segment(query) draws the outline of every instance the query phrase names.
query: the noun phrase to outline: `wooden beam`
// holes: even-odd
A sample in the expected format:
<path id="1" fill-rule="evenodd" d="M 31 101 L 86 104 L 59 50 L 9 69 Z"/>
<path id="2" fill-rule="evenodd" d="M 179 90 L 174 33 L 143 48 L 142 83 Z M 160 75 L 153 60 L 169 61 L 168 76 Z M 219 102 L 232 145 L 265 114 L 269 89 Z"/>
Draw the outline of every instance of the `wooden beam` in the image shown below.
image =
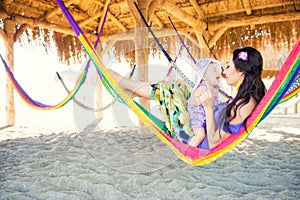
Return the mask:
<path id="1" fill-rule="evenodd" d="M 156 11 L 161 9 L 161 5 L 163 0 L 151 0 L 147 2 L 148 4 L 148 8 L 147 8 L 149 16 L 150 19 L 154 13 L 155 14 Z"/>
<path id="2" fill-rule="evenodd" d="M 31 16 L 43 15 L 45 13 L 41 10 L 39 10 L 30 6 L 24 4 L 13 2 L 10 4 L 6 6 L 15 7 L 23 11 L 26 11 L 27 14 Z"/>
<path id="3" fill-rule="evenodd" d="M 135 21 L 136 23 L 137 21 L 142 23 L 143 24 L 143 22 L 141 20 L 141 18 L 139 13 L 134 4 L 133 0 L 126 0 L 127 4 L 131 14 Z M 140 11 L 144 14 L 147 14 L 143 16 L 148 23 L 149 18 L 148 20 L 148 15 L 149 14 L 144 12 L 147 11 L 147 6 L 144 5 L 142 8 L 141 6 L 138 2 L 134 2 L 139 6 Z M 148 1 L 149 0 L 146 0 L 146 4 Z M 145 24 L 144 27 L 146 27 Z"/>
<path id="4" fill-rule="evenodd" d="M 100 12 L 95 15 L 91 17 L 90 17 L 87 19 L 83 21 L 78 23 L 78 24 L 80 27 L 84 27 L 84 26 L 100 17 L 101 17 L 102 13 L 103 12 Z"/>
<path id="5" fill-rule="evenodd" d="M 58 7 L 54 9 L 50 12 L 45 15 L 45 19 L 48 20 L 52 17 L 62 12 L 60 8 Z M 67 7 L 74 3 L 75 0 L 69 0 L 65 2 L 64 3 L 66 7 Z"/>
<path id="6" fill-rule="evenodd" d="M 16 23 L 21 24 L 27 24 L 32 27 L 42 27 L 49 30 L 52 30 L 59 33 L 64 33 L 69 35 L 76 36 L 76 35 L 72 29 L 72 28 L 60 25 L 55 24 L 41 20 L 32 18 L 25 17 L 20 15 L 14 15 L 14 16 Z M 86 36 L 92 40 L 93 41 L 95 41 L 97 36 L 93 34 L 86 33 Z M 1 12 L 0 13 L 0 18 L 5 19 L 10 18 L 10 17 L 7 13 Z"/>
<path id="7" fill-rule="evenodd" d="M 107 53 L 114 44 L 119 41 L 132 40 L 136 39 L 135 38 L 134 33 L 130 32 L 132 33 L 125 32 L 127 33 L 116 34 L 118 35 L 113 35 L 109 37 L 101 37 L 101 41 L 103 41 L 107 42 L 108 45 L 106 46 L 102 52 L 103 52 L 103 54 Z M 159 37 L 177 36 L 174 30 L 168 29 L 152 28 L 153 31 L 156 36 L 156 37 L 161 38 Z M 185 29 L 178 28 L 177 30 L 179 31 L 181 35 L 185 36 L 187 38 L 196 46 L 200 48 L 202 48 L 201 47 L 197 41 L 192 37 L 186 33 Z M 148 34 L 148 38 L 153 38 L 151 34 Z"/>
<path id="8" fill-rule="evenodd" d="M 123 32 L 126 32 L 128 30 L 115 16 L 109 11 L 108 10 L 107 16 L 110 20 L 114 22 Z M 105 5 L 97 0 L 91 0 L 92 2 L 101 6 L 101 7 L 105 7 L 103 6 Z"/>
<path id="9" fill-rule="evenodd" d="M 5 5 L 9 4 L 13 2 L 13 0 L 3 0 L 4 5 Z"/>
<path id="10" fill-rule="evenodd" d="M 249 0 L 242 0 L 244 7 L 246 11 L 247 16 L 248 15 L 251 15 L 252 13 L 251 5 L 250 4 Z"/>
<path id="11" fill-rule="evenodd" d="M 283 7 L 287 6 L 296 5 L 296 2 L 295 4 L 291 1 L 282 2 L 284 1 L 280 2 L 273 3 L 273 2 L 266 4 L 260 4 L 256 6 L 252 6 L 251 9 L 253 11 L 257 10 L 270 9 L 275 9 L 278 7 Z M 214 17 L 218 17 L 218 16 L 234 14 L 241 13 L 245 12 L 245 8 L 241 7 L 238 7 L 238 8 L 231 10 L 225 10 L 222 12 L 208 13 L 207 12 L 205 17 L 209 17 L 207 18 Z M 203 4 L 201 4 L 200 8 L 204 9 L 203 10 L 207 9 L 208 4 L 211 10 L 212 9 L 217 9 L 220 4 L 221 1 L 214 1 L 209 3 Z M 187 10 L 192 9 L 192 6 L 187 6 L 183 8 L 181 9 L 183 10 Z M 298 0 L 293 0 L 296 1 L 300 1 Z"/>
<path id="12" fill-rule="evenodd" d="M 204 40 L 203 36 L 203 32 L 207 27 L 207 23 L 201 20 L 197 20 L 193 17 L 189 15 L 178 7 L 171 1 L 170 0 L 166 0 L 164 5 L 164 9 L 175 17 L 184 22 L 193 28 L 196 35 L 198 41 L 200 45 L 201 45 L 205 52 L 210 53 L 210 50 L 207 44 Z"/>
<path id="13" fill-rule="evenodd" d="M 229 29 L 227 28 L 222 28 L 220 29 L 214 33 L 212 37 L 210 39 L 208 43 L 209 48 L 212 48 L 220 37 Z"/>
<path id="14" fill-rule="evenodd" d="M 7 37 L 6 32 L 2 29 L 0 27 L 0 36 L 3 40 L 3 41 L 7 40 L 6 37 Z"/>
<path id="15" fill-rule="evenodd" d="M 14 38 L 14 42 L 16 42 L 22 34 L 28 27 L 28 24 L 22 24 L 16 31 Z"/>
<path id="16" fill-rule="evenodd" d="M 166 11 L 167 12 L 171 14 L 175 17 L 192 27 L 196 32 L 200 33 L 206 29 L 207 27 L 207 26 L 206 22 L 200 20 L 196 20 L 196 19 L 185 12 L 177 6 L 175 5 L 173 1 L 167 0 L 166 0 L 163 6 Z"/>
<path id="17" fill-rule="evenodd" d="M 208 30 L 213 32 L 223 28 L 231 28 L 235 27 L 246 26 L 252 24 L 258 24 L 273 23 L 280 22 L 291 21 L 300 20 L 300 13 L 298 12 L 294 13 L 280 14 L 274 15 L 254 16 L 245 17 L 240 19 L 229 20 L 219 21 L 221 22 L 209 23 L 208 26 Z"/>
<path id="18" fill-rule="evenodd" d="M 204 50 L 209 56 L 210 53 L 210 49 L 207 43 L 207 40 L 206 42 L 204 36 L 200 33 L 195 31 L 197 39 L 199 43 Z"/>
<path id="19" fill-rule="evenodd" d="M 294 6 L 297 12 L 298 11 L 300 10 L 300 1 L 298 0 L 294 0 L 293 4 L 294 2 Z"/>
<path id="20" fill-rule="evenodd" d="M 97 12 L 99 13 L 93 16 L 90 16 L 87 14 L 84 12 L 83 13 L 88 16 L 89 16 L 87 19 L 83 21 L 78 23 L 78 26 L 81 27 L 85 27 L 85 25 L 86 25 L 92 21 L 93 21 L 101 16 L 101 12 Z M 69 0 L 67 5 L 65 6 L 70 6 L 71 4 L 76 3 L 75 0 Z M 61 13 L 61 9 L 59 8 L 57 8 L 53 11 L 55 11 L 55 15 L 59 13 L 60 11 Z M 67 36 L 67 34 L 64 34 L 63 37 Z M 52 16 L 54 16 L 53 14 Z"/>
<path id="21" fill-rule="evenodd" d="M 111 37 L 107 37 L 105 41 L 116 41 L 135 40 L 133 32 L 125 32 L 127 33 L 122 33 L 110 36 Z M 175 34 L 174 30 L 168 29 L 152 28 L 153 31 L 156 36 L 156 37 L 160 38 L 158 37 L 176 36 L 176 32 Z M 153 38 L 151 34 L 147 34 L 148 38 Z"/>
<path id="22" fill-rule="evenodd" d="M 198 19 L 204 19 L 205 18 L 205 14 L 201 7 L 199 6 L 196 0 L 190 0 L 190 4 L 191 3 L 193 7 L 196 11 L 198 15 Z"/>
<path id="23" fill-rule="evenodd" d="M 114 22 L 123 32 L 126 32 L 127 30 L 127 28 L 113 15 L 109 12 L 107 16 L 108 16 L 110 20 Z"/>
<path id="24" fill-rule="evenodd" d="M 155 15 L 152 15 L 153 20 L 157 23 L 159 28 L 164 28 L 164 26 L 163 22 L 159 19 L 157 15 L 153 14 Z"/>

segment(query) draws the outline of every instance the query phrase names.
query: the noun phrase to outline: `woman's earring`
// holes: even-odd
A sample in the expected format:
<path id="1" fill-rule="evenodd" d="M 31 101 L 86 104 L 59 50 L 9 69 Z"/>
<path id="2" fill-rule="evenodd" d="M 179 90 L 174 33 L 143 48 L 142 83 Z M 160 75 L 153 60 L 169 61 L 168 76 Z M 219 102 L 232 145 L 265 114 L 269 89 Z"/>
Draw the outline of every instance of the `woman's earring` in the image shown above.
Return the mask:
<path id="1" fill-rule="evenodd" d="M 236 87 L 236 91 L 238 91 L 241 84 L 242 84 L 242 80 L 240 79 L 237 84 Z"/>

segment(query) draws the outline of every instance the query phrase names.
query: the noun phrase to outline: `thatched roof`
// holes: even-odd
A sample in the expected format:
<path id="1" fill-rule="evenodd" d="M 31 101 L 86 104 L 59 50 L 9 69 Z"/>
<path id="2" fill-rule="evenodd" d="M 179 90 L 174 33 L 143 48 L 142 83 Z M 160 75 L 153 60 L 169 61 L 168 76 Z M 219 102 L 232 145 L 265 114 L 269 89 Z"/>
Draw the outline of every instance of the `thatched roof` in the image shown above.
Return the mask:
<path id="1" fill-rule="evenodd" d="M 158 36 L 167 44 L 172 41 L 177 40 L 168 18 L 170 16 L 176 27 L 185 38 L 189 46 L 194 47 L 194 55 L 199 57 L 209 53 L 209 48 L 221 59 L 227 56 L 234 48 L 249 45 L 256 47 L 268 56 L 273 53 L 274 63 L 267 63 L 272 67 L 278 64 L 279 55 L 284 51 L 288 52 L 299 37 L 300 23 L 300 0 L 195 0 L 137 0 L 139 6 Z M 14 39 L 26 44 L 24 37 L 20 37 L 24 30 L 28 39 L 32 42 L 36 38 L 43 38 L 41 44 L 52 49 L 51 43 L 54 39 L 61 60 L 76 59 L 80 54 L 81 49 L 70 26 L 54 0 L 2 0 L 0 4 L 0 15 L 1 23 L 0 36 L 5 36 L 5 20 L 15 20 L 17 31 Z M 114 46 L 116 55 L 126 53 L 125 57 L 134 58 L 130 52 L 134 51 L 134 34 L 132 30 L 142 26 L 132 0 L 64 0 L 66 6 L 90 40 L 94 42 L 103 18 L 105 9 L 109 2 L 109 12 L 100 41 L 107 43 L 107 48 Z M 155 48 L 151 41 L 149 46 Z"/>

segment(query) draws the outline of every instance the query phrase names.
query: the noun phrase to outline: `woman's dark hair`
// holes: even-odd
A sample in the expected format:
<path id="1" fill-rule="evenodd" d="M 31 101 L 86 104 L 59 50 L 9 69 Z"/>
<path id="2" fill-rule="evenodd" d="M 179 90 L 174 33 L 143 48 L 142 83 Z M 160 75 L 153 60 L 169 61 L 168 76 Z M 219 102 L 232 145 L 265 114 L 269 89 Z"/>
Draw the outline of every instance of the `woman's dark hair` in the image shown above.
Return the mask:
<path id="1" fill-rule="evenodd" d="M 233 52 L 233 62 L 237 70 L 244 73 L 245 77 L 239 88 L 235 98 L 226 106 L 225 121 L 224 128 L 230 132 L 229 124 L 232 119 L 236 117 L 237 111 L 238 108 L 248 103 L 252 96 L 258 104 L 265 94 L 266 90 L 265 86 L 261 78 L 261 76 L 263 69 L 263 59 L 259 51 L 254 48 L 250 47 L 244 47 L 246 48 L 235 49 Z M 243 123 L 246 130 L 246 122 L 248 118 L 246 118 Z M 234 113 L 232 117 L 232 109 Z"/>

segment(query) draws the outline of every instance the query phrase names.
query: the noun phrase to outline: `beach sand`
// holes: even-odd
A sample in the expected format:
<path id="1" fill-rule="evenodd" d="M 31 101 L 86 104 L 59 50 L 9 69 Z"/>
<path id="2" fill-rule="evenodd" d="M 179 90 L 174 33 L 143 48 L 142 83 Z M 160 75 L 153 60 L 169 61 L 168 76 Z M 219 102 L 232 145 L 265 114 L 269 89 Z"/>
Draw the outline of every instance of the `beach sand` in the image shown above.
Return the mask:
<path id="1" fill-rule="evenodd" d="M 252 133 L 248 138 L 231 151 L 216 161 L 206 166 L 192 167 L 176 157 L 174 153 L 153 134 L 140 134 L 136 128 L 122 127 L 107 129 L 88 130 L 79 132 L 73 127 L 70 119 L 58 113 L 62 111 L 47 112 L 48 118 L 39 111 L 34 118 L 29 116 L 29 109 L 17 118 L 23 119 L 13 127 L 1 128 L 0 133 L 0 199 L 95 199 L 224 199 L 300 199 L 300 114 L 276 115 L 268 116 Z"/>

